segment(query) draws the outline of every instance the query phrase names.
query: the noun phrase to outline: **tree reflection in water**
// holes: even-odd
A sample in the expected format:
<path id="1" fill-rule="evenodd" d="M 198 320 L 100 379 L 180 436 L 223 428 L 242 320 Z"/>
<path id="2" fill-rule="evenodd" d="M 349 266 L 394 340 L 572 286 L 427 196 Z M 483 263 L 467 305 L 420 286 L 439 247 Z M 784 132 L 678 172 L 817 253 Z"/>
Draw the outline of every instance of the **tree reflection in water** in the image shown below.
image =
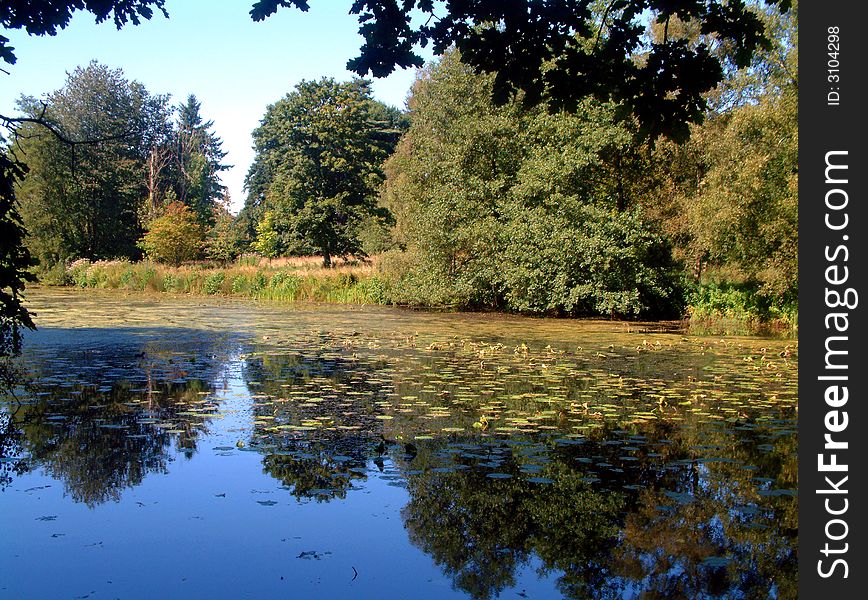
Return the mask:
<path id="1" fill-rule="evenodd" d="M 61 482 L 72 499 L 92 507 L 108 501 L 119 501 L 124 490 L 138 486 L 148 473 L 166 473 L 174 455 L 191 458 L 196 450 L 197 439 L 207 433 L 207 421 L 218 409 L 211 399 L 214 382 L 220 378 L 221 360 L 200 361 L 196 357 L 204 355 L 211 357 L 228 349 L 207 338 L 186 341 L 129 343 L 108 348 L 73 348 L 63 355 L 28 355 L 30 372 L 23 376 L 27 392 L 18 400 L 5 404 L 5 412 L 1 413 L 3 430 L 1 434 L 5 482 L 10 483 L 9 468 L 15 468 L 17 475 L 39 467 Z"/>
<path id="2" fill-rule="evenodd" d="M 265 452 L 264 469 L 291 489 L 294 496 L 321 499 L 346 498 L 350 489 L 385 458 L 406 483 L 410 500 L 401 512 L 411 542 L 431 556 L 458 588 L 474 598 L 490 599 L 516 584 L 518 570 L 538 564 L 542 574 L 555 574 L 563 596 L 574 598 L 715 598 L 795 597 L 796 576 L 796 442 L 789 410 L 776 421 L 744 419 L 713 425 L 698 417 L 604 425 L 582 438 L 563 438 L 561 432 L 501 435 L 485 432 L 420 439 L 408 444 L 426 421 L 407 410 L 381 422 L 370 410 L 401 388 L 400 380 L 379 385 L 376 367 L 332 356 L 318 361 L 299 355 L 271 355 L 249 361 L 244 374 L 260 392 L 254 441 Z M 451 419 L 464 425 L 468 417 L 460 412 Z M 313 420 L 327 418 L 329 428 Z"/>
<path id="3" fill-rule="evenodd" d="M 481 368 L 477 357 L 449 367 L 449 392 L 431 383 L 439 371 L 428 362 L 403 364 L 394 356 L 335 350 L 336 341 L 317 339 L 288 350 L 252 352 L 235 364 L 248 391 L 254 426 L 245 448 L 262 454 L 262 468 L 298 499 L 354 501 L 351 492 L 375 476 L 406 488 L 410 498 L 401 513 L 410 542 L 427 553 L 460 590 L 479 600 L 492 598 L 516 584 L 519 573 L 530 566 L 556 578 L 562 595 L 572 598 L 795 598 L 797 553 L 796 444 L 793 407 L 773 407 L 711 423 L 704 411 L 670 409 L 668 418 L 603 420 L 581 435 L 570 434 L 569 419 L 592 418 L 577 400 L 570 400 L 575 412 L 534 408 L 541 382 L 525 382 L 522 369 L 539 373 L 522 352 L 513 354 L 515 379 L 505 384 L 492 378 L 483 394 L 489 415 L 528 415 L 534 431 L 502 429 L 481 422 L 466 400 Z M 123 491 L 142 482 L 146 474 L 166 472 L 174 456 L 192 457 L 219 408 L 213 392 L 229 367 L 233 344 L 207 336 L 199 341 L 114 346 L 111 352 L 80 350 L 33 360 L 33 390 L 24 404 L 7 403 L 0 414 L 1 486 L 25 470 L 40 467 L 64 483 L 72 499 L 90 506 L 120 498 Z M 596 380 L 563 378 L 562 392 L 569 399 L 602 394 L 595 402 L 610 402 Z M 629 396 L 618 390 L 625 403 L 643 401 L 644 395 Z M 480 374 L 503 377 L 503 369 Z"/>
<path id="4" fill-rule="evenodd" d="M 512 477 L 492 479 L 465 459 L 454 462 L 452 468 L 424 468 L 408 476 L 411 499 L 402 512 L 412 542 L 429 554 L 452 578 L 455 585 L 477 599 L 493 598 L 514 584 L 514 572 L 536 554 L 546 572 L 558 573 L 561 592 L 570 598 L 612 598 L 795 597 L 796 563 L 795 503 L 792 498 L 746 493 L 752 471 L 743 470 L 741 477 L 716 472 L 689 459 L 687 453 L 673 452 L 668 463 L 640 459 L 634 467 L 610 475 L 578 467 L 591 455 L 598 463 L 618 464 L 616 453 L 588 442 L 577 450 L 551 452 L 545 469 L 534 472 L 535 482 L 524 476 L 512 449 L 496 470 Z"/>

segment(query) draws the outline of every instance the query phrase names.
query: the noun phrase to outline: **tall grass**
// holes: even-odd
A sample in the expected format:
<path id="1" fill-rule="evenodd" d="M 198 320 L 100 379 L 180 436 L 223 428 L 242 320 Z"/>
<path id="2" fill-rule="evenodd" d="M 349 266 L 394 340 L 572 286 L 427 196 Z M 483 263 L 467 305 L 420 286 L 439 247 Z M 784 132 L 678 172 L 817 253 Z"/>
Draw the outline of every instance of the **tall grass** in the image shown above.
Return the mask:
<path id="1" fill-rule="evenodd" d="M 147 261 L 132 263 L 124 261 L 77 261 L 71 265 L 67 272 L 70 283 L 81 288 L 104 288 L 200 295 L 216 295 L 290 302 L 303 301 L 360 304 L 387 304 L 389 300 L 389 286 L 387 280 L 376 272 L 371 264 L 345 264 L 332 269 L 324 269 L 313 261 L 283 262 L 276 264 L 258 263 L 245 259 L 237 264 L 226 266 L 200 264 L 177 267 L 171 267 Z"/>

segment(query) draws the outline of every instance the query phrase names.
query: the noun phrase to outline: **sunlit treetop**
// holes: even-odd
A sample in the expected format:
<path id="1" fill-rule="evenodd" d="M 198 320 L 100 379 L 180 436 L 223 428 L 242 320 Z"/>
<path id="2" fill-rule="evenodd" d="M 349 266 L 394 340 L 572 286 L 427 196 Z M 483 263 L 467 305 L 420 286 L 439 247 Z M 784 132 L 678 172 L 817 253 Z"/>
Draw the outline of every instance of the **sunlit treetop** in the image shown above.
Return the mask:
<path id="1" fill-rule="evenodd" d="M 436 55 L 455 45 L 464 61 L 480 72 L 496 72 L 494 99 L 502 103 L 519 91 L 527 104 L 547 103 L 553 110 L 572 109 L 586 96 L 618 102 L 638 119 L 643 134 L 653 139 L 661 135 L 683 141 L 689 134 L 689 124 L 701 122 L 707 106 L 703 96 L 724 78 L 723 57 L 710 46 L 718 44 L 727 46 L 727 58 L 738 67 L 746 67 L 755 51 L 770 44 L 755 8 L 740 0 L 443 0 L 354 0 L 349 12 L 358 16 L 363 43 L 359 56 L 348 61 L 348 68 L 361 75 L 386 76 L 397 67 L 419 67 L 424 62 L 415 49 L 431 44 Z M 665 25 L 672 19 L 697 22 L 704 40 L 699 43 L 667 37 L 654 42 L 646 33 L 654 21 Z M 258 0 L 251 11 L 252 19 L 261 21 L 282 7 L 294 7 L 307 12 L 310 3 L 305 0 Z M 784 13 L 791 9 L 791 0 L 764 0 Z"/>

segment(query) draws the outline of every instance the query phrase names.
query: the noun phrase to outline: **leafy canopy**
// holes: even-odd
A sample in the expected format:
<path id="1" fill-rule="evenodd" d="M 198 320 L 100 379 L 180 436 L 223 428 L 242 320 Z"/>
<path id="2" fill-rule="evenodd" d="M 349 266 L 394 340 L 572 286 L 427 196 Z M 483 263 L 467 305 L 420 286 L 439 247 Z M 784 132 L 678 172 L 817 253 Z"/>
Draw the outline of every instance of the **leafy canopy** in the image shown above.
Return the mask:
<path id="1" fill-rule="evenodd" d="M 183 262 L 194 260 L 200 257 L 205 239 L 205 232 L 198 220 L 197 216 L 190 208 L 179 202 L 173 202 L 168 206 L 164 215 L 155 219 L 150 225 L 150 229 L 140 241 L 139 245 L 148 257 L 158 262 L 166 263 L 177 266 Z"/>
<path id="2" fill-rule="evenodd" d="M 139 215 L 140 205 L 147 196 L 145 167 L 152 145 L 165 134 L 168 96 L 150 94 L 140 83 L 126 79 L 122 71 L 93 62 L 70 73 L 64 87 L 48 95 L 47 107 L 32 99 L 22 99 L 21 108 L 25 114 L 44 117 L 70 140 L 98 140 L 72 148 L 38 123 L 25 123 L 15 147 L 27 160 L 31 172 L 17 189 L 26 228 L 31 231 L 30 248 L 45 266 L 69 259 L 135 257 L 138 253 L 136 242 L 142 231 Z"/>
<path id="3" fill-rule="evenodd" d="M 437 55 L 454 46 L 460 51 L 462 60 L 478 71 L 496 73 L 492 89 L 495 100 L 502 103 L 520 89 L 529 105 L 545 100 L 554 108 L 574 109 L 582 98 L 592 96 L 603 101 L 614 100 L 639 119 L 642 133 L 653 138 L 662 135 L 683 140 L 689 136 L 689 122 L 701 122 L 706 105 L 705 94 L 722 81 L 724 60 L 713 52 L 713 45 L 723 44 L 737 67 L 747 66 L 756 50 L 770 45 L 761 18 L 743 1 L 699 0 L 614 0 L 602 4 L 597 0 L 447 0 L 441 3 L 430 0 L 354 0 L 349 11 L 358 17 L 364 42 L 357 57 L 348 62 L 347 68 L 361 75 L 386 76 L 397 67 L 420 67 L 424 63 L 414 47 L 431 45 Z M 705 39 L 697 44 L 663 35 L 663 39 L 649 42 L 648 31 L 653 24 L 648 18 L 665 25 L 674 19 L 696 22 Z M 253 20 L 263 20 L 283 6 L 308 11 L 308 0 L 259 0 L 250 12 Z M 791 0 L 765 0 L 783 12 L 790 9 Z"/>
<path id="4" fill-rule="evenodd" d="M 282 249 L 291 253 L 320 252 L 327 267 L 333 257 L 362 253 L 357 233 L 362 221 L 373 215 L 385 215 L 377 206 L 377 189 L 382 180 L 380 166 L 394 143 L 394 125 L 381 121 L 387 115 L 372 98 L 369 82 L 360 79 L 344 83 L 324 78 L 317 81 L 303 81 L 284 98 L 268 108 L 265 116 L 253 135 L 256 156 L 247 178 L 248 197 L 247 209 L 272 210 L 267 246 L 269 252 L 276 252 L 272 229 L 279 233 Z"/>
<path id="5" fill-rule="evenodd" d="M 396 299 L 401 302 L 505 309 L 526 312 L 580 315 L 677 316 L 681 298 L 677 270 L 664 240 L 644 222 L 634 205 L 634 195 L 623 181 L 634 138 L 627 125 L 614 119 L 613 107 L 585 101 L 576 112 L 552 115 L 538 107 L 528 109 L 515 101 L 499 107 L 491 102 L 492 75 L 477 75 L 452 52 L 448 52 L 439 63 L 429 66 L 417 81 L 410 100 L 411 127 L 388 162 L 384 202 L 396 217 L 396 238 L 407 250 L 393 259 L 391 270 L 396 276 Z"/>

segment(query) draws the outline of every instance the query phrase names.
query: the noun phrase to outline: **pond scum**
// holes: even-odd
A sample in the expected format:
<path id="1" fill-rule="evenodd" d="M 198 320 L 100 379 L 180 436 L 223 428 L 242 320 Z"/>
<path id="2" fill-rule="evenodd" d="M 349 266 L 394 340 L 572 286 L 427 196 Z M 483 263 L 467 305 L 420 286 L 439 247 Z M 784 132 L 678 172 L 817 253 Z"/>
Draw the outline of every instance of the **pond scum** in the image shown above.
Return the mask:
<path id="1" fill-rule="evenodd" d="M 276 481 L 283 496 L 248 495 L 257 510 L 280 510 L 288 495 L 303 503 L 357 502 L 371 491 L 371 480 L 406 489 L 408 503 L 391 515 L 400 517 L 410 543 L 422 550 L 467 598 L 490 600 L 516 584 L 516 574 L 535 556 L 557 579 L 558 590 L 567 598 L 793 598 L 797 579 L 797 342 L 753 338 L 711 338 L 649 331 L 621 332 L 607 323 L 440 314 L 339 307 L 301 307 L 296 311 L 172 298 L 160 303 L 83 298 L 78 293 L 43 291 L 35 310 L 42 316 L 42 336 L 61 331 L 63 346 L 28 344 L 24 363 L 29 383 L 7 418 L 10 431 L 20 431 L 3 460 L 7 481 L 41 465 L 63 483 L 65 495 L 92 507 L 118 500 L 152 473 L 170 472 L 175 455 L 256 456 L 256 469 Z M 216 440 L 209 431 L 226 421 L 230 436 Z M 170 321 L 186 308 L 183 327 Z M 76 336 L 65 333 L 86 324 Z"/>

